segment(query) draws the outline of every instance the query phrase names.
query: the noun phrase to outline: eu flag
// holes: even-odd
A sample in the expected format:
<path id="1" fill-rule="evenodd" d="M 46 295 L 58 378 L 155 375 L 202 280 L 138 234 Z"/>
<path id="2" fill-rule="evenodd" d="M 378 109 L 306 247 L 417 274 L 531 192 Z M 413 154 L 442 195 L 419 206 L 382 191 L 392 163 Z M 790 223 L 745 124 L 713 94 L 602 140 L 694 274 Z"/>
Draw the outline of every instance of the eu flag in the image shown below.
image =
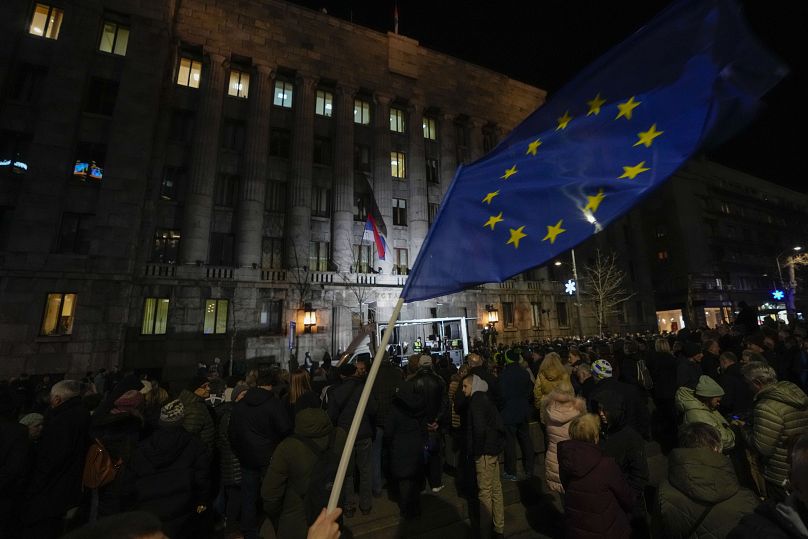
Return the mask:
<path id="1" fill-rule="evenodd" d="M 703 146 L 723 139 L 749 120 L 761 96 L 785 75 L 785 68 L 758 43 L 749 31 L 734 1 L 727 0 L 685 0 L 672 5 L 634 35 L 592 64 L 513 130 L 492 152 L 470 165 L 458 169 L 401 294 L 405 301 L 417 301 L 451 293 L 485 282 L 499 282 L 537 266 L 574 247 L 629 210 Z"/>

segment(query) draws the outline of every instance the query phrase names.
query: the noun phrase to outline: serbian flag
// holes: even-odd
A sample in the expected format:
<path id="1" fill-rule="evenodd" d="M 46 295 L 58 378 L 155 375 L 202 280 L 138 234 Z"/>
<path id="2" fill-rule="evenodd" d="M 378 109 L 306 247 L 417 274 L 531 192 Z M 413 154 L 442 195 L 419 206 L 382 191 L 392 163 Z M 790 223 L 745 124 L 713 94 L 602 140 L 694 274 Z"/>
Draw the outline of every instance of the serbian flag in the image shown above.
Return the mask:
<path id="1" fill-rule="evenodd" d="M 375 219 L 369 214 L 366 223 L 363 238 L 374 241 L 377 249 L 379 260 L 385 260 L 386 253 L 388 249 L 384 236 L 379 232 Z"/>
<path id="2" fill-rule="evenodd" d="M 387 231 L 386 225 L 377 203 L 372 187 L 369 181 L 367 183 L 367 192 L 366 197 L 361 197 L 363 202 L 367 205 L 367 218 L 363 238 L 369 241 L 371 236 L 376 245 L 379 260 L 384 260 L 388 249 L 385 238 Z"/>

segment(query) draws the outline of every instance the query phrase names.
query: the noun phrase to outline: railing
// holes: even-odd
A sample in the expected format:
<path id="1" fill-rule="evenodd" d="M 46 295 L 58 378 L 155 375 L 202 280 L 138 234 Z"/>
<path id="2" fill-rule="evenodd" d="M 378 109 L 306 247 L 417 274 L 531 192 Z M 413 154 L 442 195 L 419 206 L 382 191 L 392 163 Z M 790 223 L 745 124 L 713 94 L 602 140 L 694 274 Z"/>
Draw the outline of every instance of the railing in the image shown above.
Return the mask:
<path id="1" fill-rule="evenodd" d="M 206 271 L 206 275 L 207 279 L 222 280 L 232 280 L 234 277 L 234 268 L 230 267 L 212 266 L 207 266 Z"/>
<path id="2" fill-rule="evenodd" d="M 156 263 L 150 263 L 145 265 L 145 276 L 150 277 L 158 277 L 171 278 L 175 277 L 176 271 L 176 265 L 172 264 Z"/>

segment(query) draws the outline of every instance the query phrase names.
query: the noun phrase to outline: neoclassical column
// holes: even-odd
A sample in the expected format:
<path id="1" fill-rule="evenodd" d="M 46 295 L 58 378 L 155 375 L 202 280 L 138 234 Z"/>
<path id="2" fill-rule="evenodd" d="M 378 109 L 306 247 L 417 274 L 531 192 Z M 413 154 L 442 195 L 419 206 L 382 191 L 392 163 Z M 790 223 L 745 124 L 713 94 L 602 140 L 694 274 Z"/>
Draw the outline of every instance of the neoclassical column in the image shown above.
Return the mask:
<path id="1" fill-rule="evenodd" d="M 331 241 L 334 261 L 341 272 L 348 272 L 353 262 L 352 246 L 354 242 L 353 231 L 354 173 L 353 151 L 354 147 L 354 98 L 357 88 L 341 84 L 337 86 L 335 158 L 334 199 L 334 209 L 332 219 Z"/>
<path id="2" fill-rule="evenodd" d="M 487 122 L 481 119 L 475 117 L 470 119 L 469 126 L 470 162 L 476 161 L 484 155 L 483 132 L 483 128 Z"/>
<path id="3" fill-rule="evenodd" d="M 225 57 L 217 54 L 209 54 L 208 61 L 204 67 L 199 109 L 197 114 L 189 170 L 187 191 L 185 195 L 180 246 L 180 259 L 182 263 L 206 262 L 208 258 L 209 240 L 218 152 L 218 140 L 220 129 L 225 70 Z"/>
<path id="4" fill-rule="evenodd" d="M 314 102 L 316 79 L 308 76 L 298 76 L 296 80 L 295 94 L 294 129 L 291 152 L 291 169 L 288 190 L 289 210 L 287 214 L 286 230 L 287 244 L 285 265 L 289 268 L 308 266 L 309 247 L 311 235 L 311 202 L 312 180 Z"/>
<path id="5" fill-rule="evenodd" d="M 240 189 L 236 228 L 236 243 L 237 265 L 242 268 L 261 263 L 264 212 L 268 159 L 267 153 L 271 105 L 272 101 L 271 70 L 268 66 L 257 65 L 251 81 L 249 95 L 249 119 L 245 144 L 243 174 Z"/>
<path id="6" fill-rule="evenodd" d="M 441 115 L 439 128 L 440 130 L 439 136 L 440 152 L 441 156 L 440 171 L 441 193 L 444 196 L 455 174 L 458 165 L 457 158 L 457 153 L 455 117 L 449 114 Z"/>
<path id="7" fill-rule="evenodd" d="M 392 96 L 377 93 L 374 97 L 375 104 L 374 125 L 374 132 L 375 154 L 373 169 L 373 187 L 376 200 L 388 231 L 387 242 L 390 246 L 393 228 L 392 213 L 392 182 L 391 159 L 390 108 Z M 393 252 L 388 252 L 384 261 L 379 259 L 378 264 L 384 274 L 392 274 Z"/>
<path id="8" fill-rule="evenodd" d="M 427 192 L 425 162 L 425 152 L 423 126 L 423 106 L 414 102 L 409 108 L 409 153 L 407 160 L 409 183 L 408 219 L 409 237 L 409 263 L 411 267 L 420 250 L 425 238 L 428 228 Z"/>

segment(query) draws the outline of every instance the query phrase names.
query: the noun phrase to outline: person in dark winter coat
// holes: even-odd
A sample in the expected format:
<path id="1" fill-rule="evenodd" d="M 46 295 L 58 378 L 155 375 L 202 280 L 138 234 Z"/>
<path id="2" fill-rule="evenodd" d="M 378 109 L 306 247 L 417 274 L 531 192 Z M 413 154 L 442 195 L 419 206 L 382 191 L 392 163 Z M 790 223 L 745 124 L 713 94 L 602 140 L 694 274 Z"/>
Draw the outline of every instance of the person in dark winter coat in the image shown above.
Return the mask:
<path id="1" fill-rule="evenodd" d="M 527 478 L 533 477 L 535 454 L 528 427 L 531 411 L 530 400 L 534 385 L 531 381 L 528 371 L 520 366 L 514 352 L 508 350 L 505 355 L 506 364 L 499 377 L 500 392 L 503 400 L 503 405 L 501 413 L 506 430 L 505 453 L 505 478 L 509 480 L 517 480 L 516 455 L 516 445 L 517 439 L 522 452 L 524 472 Z"/>
<path id="2" fill-rule="evenodd" d="M 218 419 L 216 443 L 220 465 L 221 483 L 224 496 L 224 506 L 225 526 L 226 532 L 236 532 L 241 510 L 241 466 L 231 446 L 228 436 L 228 432 L 234 406 L 245 396 L 249 388 L 246 384 L 239 384 L 233 390 L 230 396 L 231 400 L 227 400 L 215 409 Z"/>
<path id="3" fill-rule="evenodd" d="M 598 359 L 592 366 L 592 376 L 598 380 L 589 397 L 590 411 L 594 413 L 598 411 L 598 400 L 601 393 L 608 391 L 621 395 L 624 401 L 624 417 L 625 423 L 631 426 L 640 434 L 646 438 L 650 429 L 650 415 L 645 392 L 637 386 L 618 381 L 613 377 L 607 361 Z"/>
<path id="4" fill-rule="evenodd" d="M 413 391 L 423 395 L 425 406 L 425 417 L 427 429 L 426 449 L 427 469 L 427 477 L 429 485 L 434 492 L 439 492 L 443 487 L 442 479 L 443 457 L 443 433 L 450 420 L 446 385 L 444 381 L 434 370 L 432 359 L 430 355 L 422 355 L 419 360 L 419 369 L 411 381 Z"/>
<path id="5" fill-rule="evenodd" d="M 424 438 L 426 433 L 425 418 L 426 407 L 423 394 L 414 391 L 411 383 L 404 383 L 394 398 L 392 406 L 384 426 L 384 439 L 390 450 L 390 472 L 397 485 L 401 518 L 412 518 L 420 515 L 420 493 L 423 487 L 424 465 Z"/>
<path id="6" fill-rule="evenodd" d="M 42 538 L 56 537 L 61 531 L 62 518 L 67 510 L 80 504 L 82 498 L 81 481 L 89 438 L 90 417 L 80 398 L 81 384 L 74 380 L 64 380 L 55 384 L 50 390 L 50 407 L 46 412 L 42 435 L 38 443 L 32 472 L 28 480 L 26 496 L 26 508 L 22 516 L 27 529 L 23 536 Z"/>
<path id="7" fill-rule="evenodd" d="M 706 538 L 723 539 L 741 516 L 752 512 L 760 501 L 750 490 L 740 487 L 729 459 L 721 453 L 721 437 L 717 430 L 709 424 L 695 422 L 687 425 L 682 429 L 680 440 L 682 447 L 672 450 L 668 459 L 668 478 L 660 485 L 658 499 L 662 525 L 667 537 L 673 539 Z"/>
<path id="8" fill-rule="evenodd" d="M 468 358 L 468 362 L 470 369 L 470 374 L 478 376 L 487 383 L 489 388 L 486 396 L 499 408 L 502 403 L 502 395 L 496 378 L 479 354 L 469 354 Z"/>
<path id="9" fill-rule="evenodd" d="M 346 501 L 344 514 L 350 518 L 355 513 L 357 496 L 354 483 L 354 468 L 359 472 L 359 507 L 364 515 L 372 510 L 372 487 L 371 450 L 378 406 L 376 399 L 371 394 L 362 418 L 345 479 Z M 345 364 L 339 368 L 343 382 L 332 390 L 328 404 L 328 414 L 332 422 L 338 429 L 336 436 L 338 445 L 343 447 L 364 387 L 364 379 L 357 377 L 352 365 Z"/>
<path id="10" fill-rule="evenodd" d="M 15 421 L 16 417 L 15 409 L 17 408 L 13 401 L 11 392 L 5 387 L 0 386 L 0 537 L 9 537 L 12 530 L 18 529 L 17 517 L 20 503 L 25 489 L 25 479 L 28 466 L 29 439 L 28 430 L 25 426 Z"/>
<path id="11" fill-rule="evenodd" d="M 505 520 L 503 499 L 498 460 L 498 455 L 504 448 L 504 434 L 505 428 L 496 406 L 487 398 L 488 384 L 477 375 L 471 374 L 463 380 L 463 392 L 468 400 L 467 415 L 467 445 L 470 455 L 475 461 L 480 509 L 480 536 L 486 538 L 490 536 L 492 525 L 495 534 L 504 535 Z"/>
<path id="12" fill-rule="evenodd" d="M 271 390 L 277 379 L 277 372 L 269 369 L 260 371 L 256 381 L 257 387 L 248 390 L 244 397 L 234 406 L 228 430 L 228 436 L 231 446 L 241 465 L 241 500 L 242 506 L 241 529 L 246 539 L 254 539 L 258 536 L 257 517 L 256 513 L 262 478 L 276 447 L 292 430 L 292 425 L 281 401 Z"/>
<path id="13" fill-rule="evenodd" d="M 683 357 L 679 358 L 677 365 L 676 378 L 677 388 L 684 386 L 694 390 L 702 374 L 701 361 L 703 354 L 701 348 L 697 343 L 691 342 L 685 342 L 682 349 Z"/>
<path id="14" fill-rule="evenodd" d="M 185 417 L 182 427 L 192 434 L 197 435 L 209 450 L 213 450 L 216 432 L 212 417 L 205 403 L 210 394 L 210 385 L 208 379 L 202 376 L 197 376 L 189 382 L 188 387 L 179 394 L 178 399 L 182 402 L 185 409 Z"/>
<path id="15" fill-rule="evenodd" d="M 159 517 L 163 523 L 165 534 L 174 539 L 198 537 L 199 531 L 195 529 L 197 515 L 205 511 L 210 489 L 210 478 L 209 474 L 210 454 L 204 444 L 196 437 L 183 428 L 184 408 L 180 400 L 174 400 L 163 406 L 160 419 L 160 427 L 148 438 L 139 444 L 127 469 L 124 483 L 128 489 L 124 498 L 131 505 L 127 508 L 147 511 Z"/>
<path id="16" fill-rule="evenodd" d="M 392 409 L 393 399 L 403 381 L 401 369 L 390 362 L 388 354 L 386 352 L 379 367 L 372 391 L 372 395 L 376 400 L 378 407 L 376 418 L 376 425 L 372 447 L 372 492 L 375 497 L 381 496 L 384 481 L 383 462 L 389 462 L 385 457 L 383 438 L 384 438 L 384 426 Z"/>
<path id="17" fill-rule="evenodd" d="M 703 346 L 703 354 L 701 362 L 702 373 L 710 377 L 718 383 L 720 362 L 720 346 L 717 340 L 707 340 Z"/>
<path id="18" fill-rule="evenodd" d="M 631 488 L 613 459 L 604 455 L 598 445 L 600 433 L 600 421 L 596 415 L 585 414 L 575 419 L 570 426 L 571 439 L 559 443 L 558 452 L 561 480 L 565 491 L 564 502 L 565 531 L 567 539 L 624 538 L 629 537 L 631 532 L 628 515 L 633 509 L 635 498 Z"/>
<path id="19" fill-rule="evenodd" d="M 635 508 L 632 514 L 632 526 L 637 534 L 644 535 L 640 530 L 645 521 L 644 490 L 649 480 L 649 472 L 645 447 L 645 440 L 629 425 L 625 424 L 625 404 L 622 395 L 609 391 L 605 391 L 599 394 L 599 415 L 602 427 L 600 445 L 605 455 L 614 459 L 633 491 L 636 501 Z"/>
<path id="20" fill-rule="evenodd" d="M 721 372 L 718 381 L 725 393 L 720 404 L 719 411 L 726 416 L 730 416 L 735 415 L 741 417 L 746 417 L 749 413 L 752 407 L 753 400 L 751 390 L 745 380 L 742 373 L 741 366 L 737 361 L 736 356 L 731 352 L 725 352 L 720 356 Z"/>
<path id="21" fill-rule="evenodd" d="M 794 441 L 790 453 L 789 485 L 791 493 L 785 501 L 776 504 L 768 503 L 760 505 L 754 513 L 744 516 L 733 530 L 728 534 L 728 539 L 804 539 L 808 537 L 808 434 L 803 434 Z"/>
<path id="22" fill-rule="evenodd" d="M 657 338 L 654 345 L 654 351 L 649 360 L 648 365 L 654 384 L 652 392 L 655 408 L 654 417 L 652 423 L 654 438 L 658 440 L 666 450 L 676 445 L 676 420 L 674 400 L 677 387 L 676 383 L 677 359 L 672 353 L 669 341 L 663 338 Z"/>
<path id="23" fill-rule="evenodd" d="M 275 451 L 263 482 L 261 491 L 264 510 L 277 529 L 277 537 L 285 539 L 306 539 L 308 527 L 304 503 L 313 471 L 320 457 L 300 438 L 304 438 L 314 443 L 320 451 L 326 450 L 333 441 L 333 427 L 326 413 L 318 408 L 302 409 L 296 416 L 294 433 L 279 444 Z M 339 450 L 332 446 L 331 451 Z"/>

